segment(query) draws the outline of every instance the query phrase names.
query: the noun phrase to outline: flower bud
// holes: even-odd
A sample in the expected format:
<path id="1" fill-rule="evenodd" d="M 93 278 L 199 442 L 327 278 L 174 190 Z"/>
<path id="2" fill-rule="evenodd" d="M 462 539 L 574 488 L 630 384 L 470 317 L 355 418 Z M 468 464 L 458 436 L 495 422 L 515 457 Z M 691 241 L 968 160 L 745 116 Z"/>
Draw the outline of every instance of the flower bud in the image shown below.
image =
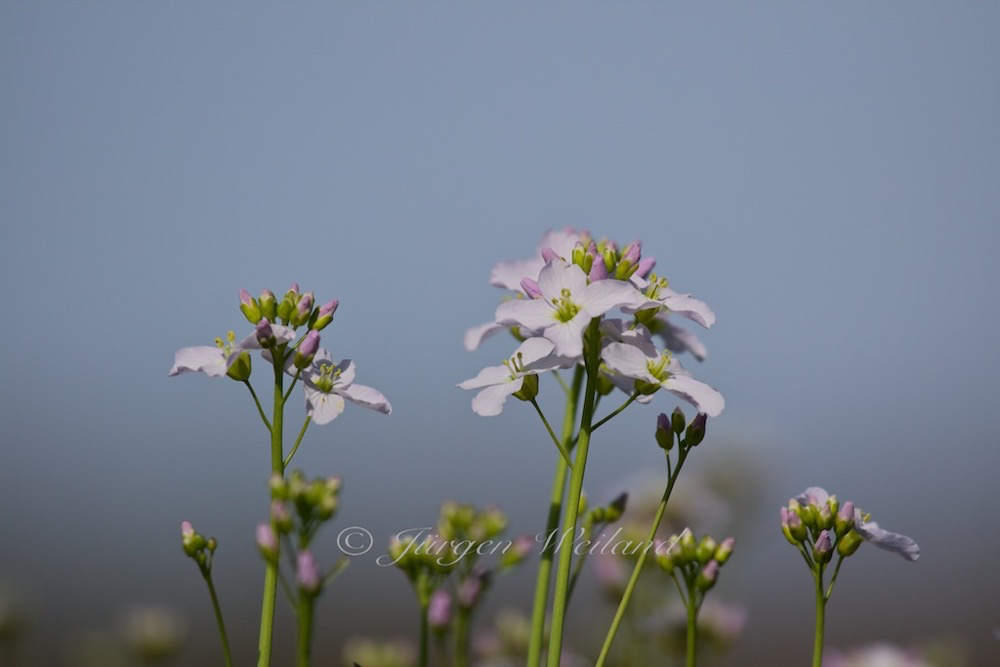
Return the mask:
<path id="1" fill-rule="evenodd" d="M 681 535 L 676 548 L 675 563 L 681 565 L 696 560 L 697 556 L 697 545 L 693 533 L 687 528 Z"/>
<path id="2" fill-rule="evenodd" d="M 181 525 L 182 539 L 182 546 L 186 555 L 190 557 L 195 557 L 196 553 L 204 549 L 206 545 L 204 537 L 195 532 L 190 522 L 184 520 Z"/>
<path id="3" fill-rule="evenodd" d="M 291 532 L 293 528 L 293 522 L 292 517 L 287 506 L 284 502 L 277 500 L 273 500 L 271 506 L 271 518 L 274 525 L 280 534 L 287 534 Z"/>
<path id="4" fill-rule="evenodd" d="M 822 530 L 830 530 L 834 525 L 834 515 L 830 510 L 829 506 L 825 505 L 816 513 L 816 527 Z"/>
<path id="5" fill-rule="evenodd" d="M 265 523 L 259 523 L 256 529 L 256 540 L 258 548 L 265 559 L 269 562 L 274 562 L 278 556 L 278 543 L 276 535 L 269 524 Z"/>
<path id="6" fill-rule="evenodd" d="M 833 552 L 833 546 L 828 530 L 822 530 L 813 547 L 813 554 L 814 560 L 818 563 L 826 563 L 831 560 Z"/>
<path id="7" fill-rule="evenodd" d="M 731 555 L 735 544 L 735 538 L 731 537 L 727 537 L 717 547 L 714 554 L 714 560 L 718 561 L 720 565 L 724 565 L 727 562 Z"/>
<path id="8" fill-rule="evenodd" d="M 599 396 L 603 397 L 609 395 L 616 387 L 606 373 L 599 373 L 597 383 L 597 391 Z"/>
<path id="9" fill-rule="evenodd" d="M 835 530 L 838 536 L 843 536 L 854 527 L 854 520 L 855 508 L 852 501 L 847 501 L 844 505 L 840 507 L 835 518 Z"/>
<path id="10" fill-rule="evenodd" d="M 545 247 L 541 249 L 541 253 L 543 261 L 547 263 L 557 259 L 562 259 L 555 250 L 550 247 Z"/>
<path id="11" fill-rule="evenodd" d="M 332 300 L 319 307 L 315 314 L 315 319 L 310 324 L 310 328 L 318 331 L 323 329 L 332 321 L 339 304 L 339 300 Z"/>
<path id="12" fill-rule="evenodd" d="M 699 563 L 703 565 L 705 564 L 713 558 L 717 545 L 716 541 L 712 537 L 705 535 L 699 543 L 696 550 L 696 557 Z"/>
<path id="13" fill-rule="evenodd" d="M 531 536 L 520 536 L 512 541 L 507 549 L 504 550 L 500 562 L 502 568 L 510 568 L 520 564 L 530 555 L 534 547 L 535 541 Z"/>
<path id="14" fill-rule="evenodd" d="M 592 263 L 588 273 L 588 278 L 591 283 L 608 279 L 609 275 L 604 262 L 591 260 Z"/>
<path id="15" fill-rule="evenodd" d="M 657 419 L 657 425 L 655 435 L 656 440 L 659 446 L 666 451 L 670 451 L 673 445 L 674 437 L 670 418 L 664 413 L 660 413 Z"/>
<path id="16" fill-rule="evenodd" d="M 674 432 L 679 435 L 684 431 L 686 422 L 685 416 L 680 407 L 676 407 L 671 416 L 671 423 Z"/>
<path id="17" fill-rule="evenodd" d="M 251 358 L 248 352 L 244 351 L 237 354 L 235 358 L 230 362 L 227 371 L 227 376 L 236 381 L 243 382 L 248 380 L 252 371 L 252 365 Z"/>
<path id="18" fill-rule="evenodd" d="M 431 596 L 427 611 L 427 616 L 428 624 L 431 630 L 439 634 L 444 634 L 448 630 L 451 623 L 452 613 L 452 601 L 448 592 L 443 589 L 438 589 Z"/>
<path id="19" fill-rule="evenodd" d="M 305 368 L 311 364 L 319 347 L 320 336 L 317 330 L 310 330 L 297 348 L 294 360 L 295 367 L 301 370 Z"/>
<path id="20" fill-rule="evenodd" d="M 719 562 L 712 560 L 703 566 L 698 575 L 696 581 L 697 588 L 702 591 L 706 591 L 712 588 L 715 584 L 718 576 L 719 568 Z"/>
<path id="21" fill-rule="evenodd" d="M 609 273 L 614 269 L 617 263 L 617 256 L 615 250 L 606 244 L 601 252 L 606 271 Z"/>
<path id="22" fill-rule="evenodd" d="M 287 500 L 289 496 L 289 488 L 287 482 L 281 474 L 273 472 L 269 479 L 269 486 L 272 499 L 283 500 Z"/>
<path id="23" fill-rule="evenodd" d="M 290 322 L 293 327 L 297 327 L 307 323 L 311 316 L 314 303 L 314 296 L 312 292 L 307 292 L 300 297 L 291 316 Z"/>
<path id="24" fill-rule="evenodd" d="M 321 582 L 318 566 L 315 558 L 312 553 L 307 550 L 303 550 L 298 553 L 296 560 L 296 581 L 301 591 L 306 594 L 311 595 L 316 595 L 319 591 Z"/>
<path id="25" fill-rule="evenodd" d="M 270 290 L 265 289 L 262 292 L 258 300 L 261 315 L 271 321 L 275 320 L 277 312 L 277 304 L 275 296 Z"/>
<path id="26" fill-rule="evenodd" d="M 832 495 L 828 497 L 827 502 L 826 503 L 830 510 L 831 514 L 836 515 L 839 509 L 839 501 L 836 495 Z"/>
<path id="27" fill-rule="evenodd" d="M 705 429 L 707 421 L 707 414 L 699 412 L 688 426 L 685 436 L 685 444 L 688 446 L 695 446 L 701 443 L 705 435 Z"/>
<path id="28" fill-rule="evenodd" d="M 538 284 L 535 280 L 526 277 L 521 280 L 521 286 L 527 296 L 532 299 L 538 299 L 545 298 Z"/>
<path id="29" fill-rule="evenodd" d="M 480 599 L 483 592 L 485 581 L 489 575 L 483 573 L 474 572 L 462 581 L 458 586 L 456 594 L 456 600 L 460 607 L 467 609 L 472 609 Z"/>
<path id="30" fill-rule="evenodd" d="M 240 309 L 251 324 L 257 324 L 262 315 L 261 310 L 258 304 L 250 295 L 246 289 L 240 289 Z"/>
<path id="31" fill-rule="evenodd" d="M 646 278 L 655 266 L 656 262 L 655 258 L 651 257 L 644 257 L 639 262 L 636 272 L 641 278 Z"/>
<path id="32" fill-rule="evenodd" d="M 581 267 L 586 273 L 589 269 L 585 268 L 585 259 L 586 251 L 582 243 L 578 243 L 573 248 L 571 252 L 571 262 L 576 265 Z"/>
<path id="33" fill-rule="evenodd" d="M 257 323 L 256 330 L 256 335 L 258 343 L 263 347 L 267 348 L 275 343 L 276 341 L 271 324 L 268 319 L 263 318 Z"/>
<path id="34" fill-rule="evenodd" d="M 522 386 L 518 391 L 513 393 L 513 396 L 523 401 L 531 401 L 537 396 L 539 387 L 538 376 L 535 374 L 524 375 L 522 379 Z"/>
<path id="35" fill-rule="evenodd" d="M 805 527 L 800 518 L 798 513 L 785 507 L 781 507 L 781 519 L 782 531 L 788 541 L 793 545 L 801 544 L 805 539 L 807 532 Z"/>
<path id="36" fill-rule="evenodd" d="M 619 520 L 626 509 L 628 500 L 628 492 L 619 495 L 608 505 L 606 514 L 605 515 L 605 522 L 610 523 Z"/>
<path id="37" fill-rule="evenodd" d="M 673 554 L 668 551 L 661 553 L 657 553 L 657 562 L 660 567 L 669 574 L 673 574 L 675 568 L 675 564 L 673 558 Z"/>
<path id="38" fill-rule="evenodd" d="M 847 557 L 853 555 L 860 546 L 863 541 L 862 537 L 855 529 L 850 529 L 847 533 L 839 538 L 837 544 L 837 553 L 843 557 Z"/>
<path id="39" fill-rule="evenodd" d="M 276 312 L 277 317 L 285 324 L 289 324 L 293 316 L 297 302 L 297 295 L 290 290 L 285 295 L 279 304 L 277 305 Z"/>

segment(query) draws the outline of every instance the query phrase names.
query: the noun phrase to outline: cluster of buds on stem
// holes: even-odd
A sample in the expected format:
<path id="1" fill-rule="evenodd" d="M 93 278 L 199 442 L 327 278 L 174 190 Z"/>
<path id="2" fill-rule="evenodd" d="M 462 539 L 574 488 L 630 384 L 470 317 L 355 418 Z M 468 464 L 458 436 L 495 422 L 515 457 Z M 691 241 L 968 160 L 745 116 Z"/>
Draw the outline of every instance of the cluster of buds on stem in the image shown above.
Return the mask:
<path id="1" fill-rule="evenodd" d="M 716 584 L 720 568 L 730 559 L 735 542 L 734 537 L 728 537 L 720 542 L 707 535 L 698 540 L 688 528 L 679 535 L 673 535 L 669 538 L 666 549 L 657 555 L 657 561 L 661 568 L 673 577 L 678 583 L 684 582 L 690 596 L 702 596 Z"/>
<path id="2" fill-rule="evenodd" d="M 215 538 L 206 538 L 194 530 L 190 522 L 184 520 L 181 525 L 182 547 L 185 554 L 197 563 L 203 577 L 208 578 L 211 573 L 212 561 L 217 545 Z"/>
<path id="3" fill-rule="evenodd" d="M 636 241 L 619 249 L 614 241 L 606 239 L 597 242 L 585 235 L 573 248 L 570 257 L 563 258 L 580 267 L 592 282 L 609 279 L 628 280 L 637 272 L 642 276 L 646 275 L 652 268 L 655 262 L 652 258 L 641 260 L 641 242 Z M 542 256 L 545 262 L 559 256 L 550 248 L 542 248 Z"/>
<path id="4" fill-rule="evenodd" d="M 664 412 L 658 416 L 655 437 L 658 444 L 664 450 L 669 452 L 673 447 L 675 439 L 682 449 L 696 446 L 702 442 L 705 436 L 707 420 L 707 415 L 699 412 L 690 424 L 686 424 L 686 418 L 683 412 L 678 406 L 669 417 Z"/>
<path id="5" fill-rule="evenodd" d="M 256 325 L 265 320 L 271 324 L 279 322 L 294 329 L 307 325 L 311 331 L 320 331 L 330 323 L 339 304 L 338 300 L 332 300 L 317 307 L 313 292 L 300 293 L 298 283 L 294 283 L 279 302 L 270 290 L 265 289 L 258 298 L 253 298 L 245 288 L 240 291 L 240 309 L 250 323 Z"/>

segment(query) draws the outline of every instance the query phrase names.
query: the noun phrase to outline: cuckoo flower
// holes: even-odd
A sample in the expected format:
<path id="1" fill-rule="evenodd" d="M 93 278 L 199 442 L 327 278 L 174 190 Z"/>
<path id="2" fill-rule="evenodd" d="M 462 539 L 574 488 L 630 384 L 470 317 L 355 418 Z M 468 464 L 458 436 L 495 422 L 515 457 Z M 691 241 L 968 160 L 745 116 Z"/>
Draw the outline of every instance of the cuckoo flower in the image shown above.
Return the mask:
<path id="1" fill-rule="evenodd" d="M 501 365 L 483 369 L 476 377 L 462 382 L 458 386 L 466 390 L 481 389 L 472 402 L 473 411 L 482 416 L 495 416 L 500 414 L 507 398 L 521 391 L 525 383 L 525 378 L 560 367 L 572 364 L 574 360 L 553 356 L 554 344 L 545 338 L 536 337 L 529 339 L 520 345 L 512 356 Z"/>
<path id="2" fill-rule="evenodd" d="M 635 385 L 645 393 L 652 389 L 663 388 L 694 405 L 701 412 L 712 417 L 719 415 L 725 406 L 724 398 L 717 390 L 693 378 L 668 351 L 651 357 L 639 347 L 625 343 L 613 342 L 605 346 L 602 357 L 606 365 L 614 372 L 637 381 Z"/>
<path id="3" fill-rule="evenodd" d="M 880 548 L 897 554 L 910 561 L 915 561 L 919 558 L 920 552 L 919 547 L 915 541 L 906 536 L 881 529 L 877 523 L 870 521 L 871 515 L 854 507 L 853 514 L 853 527 L 862 538 Z M 794 499 L 803 505 L 810 505 L 817 509 L 827 505 L 831 497 L 822 487 L 810 487 Z M 853 503 L 847 502 L 845 506 L 849 505 L 853 507 Z"/>
<path id="4" fill-rule="evenodd" d="M 373 388 L 354 383 L 355 367 L 351 360 L 343 360 L 338 364 L 334 364 L 330 355 L 325 349 L 320 348 L 315 354 L 312 364 L 303 372 L 307 413 L 314 423 L 321 425 L 329 423 L 343 412 L 345 405 L 345 398 L 358 405 L 385 414 L 391 414 L 391 405 L 384 395 Z"/>
<path id="5" fill-rule="evenodd" d="M 515 292 L 523 292 L 521 282 L 525 277 L 536 281 L 548 261 L 547 257 L 560 257 L 567 260 L 571 257 L 574 246 L 583 239 L 584 235 L 570 228 L 560 230 L 551 230 L 543 236 L 533 258 L 526 260 L 517 260 L 501 262 L 495 265 L 491 271 L 490 284 L 499 287 Z"/>
<path id="6" fill-rule="evenodd" d="M 176 353 L 174 364 L 168 376 L 174 376 L 188 372 L 201 372 L 211 377 L 225 376 L 247 350 L 261 349 L 256 330 L 237 344 L 234 332 L 230 331 L 225 340 L 217 337 L 214 346 L 198 346 L 183 348 Z M 292 330 L 281 325 L 271 325 L 271 331 L 277 342 L 282 343 L 290 341 L 294 334 Z"/>
<path id="7" fill-rule="evenodd" d="M 652 274 L 644 292 L 647 297 L 669 311 L 693 321 L 706 328 L 710 328 L 715 322 L 715 315 L 709 306 L 702 301 L 694 298 L 689 294 L 683 294 L 676 292 L 668 287 L 667 279 Z M 625 308 L 626 312 L 633 312 L 637 309 Z"/>
<path id="8" fill-rule="evenodd" d="M 511 300 L 500 305 L 496 312 L 496 323 L 517 326 L 523 331 L 530 331 L 541 335 L 554 343 L 554 354 L 565 357 L 579 357 L 583 350 L 583 333 L 592 318 L 599 317 L 612 309 L 624 306 L 640 307 L 649 302 L 628 282 L 608 279 L 588 284 L 586 275 L 580 267 L 553 260 L 542 269 L 537 282 L 539 298 Z"/>

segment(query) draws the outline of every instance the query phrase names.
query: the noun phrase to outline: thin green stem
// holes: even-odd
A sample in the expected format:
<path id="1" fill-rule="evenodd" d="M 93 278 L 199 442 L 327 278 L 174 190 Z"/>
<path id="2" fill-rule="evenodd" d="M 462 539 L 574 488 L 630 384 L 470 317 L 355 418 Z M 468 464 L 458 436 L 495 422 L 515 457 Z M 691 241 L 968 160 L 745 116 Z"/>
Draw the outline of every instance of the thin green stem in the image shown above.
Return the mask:
<path id="1" fill-rule="evenodd" d="M 562 388 L 565 393 L 569 394 L 570 388 L 557 370 L 552 371 L 553 375 Z"/>
<path id="2" fill-rule="evenodd" d="M 260 416 L 268 430 L 268 431 L 272 431 L 272 426 L 263 410 L 258 397 L 249 380 L 245 380 L 244 383 L 249 390 L 254 400 Z"/>
<path id="3" fill-rule="evenodd" d="M 558 439 L 540 407 L 535 399 L 531 399 L 530 402 L 534 407 L 541 420 L 545 426 L 554 444 L 555 444 L 567 466 L 572 467 L 570 455 L 564 444 Z"/>
<path id="4" fill-rule="evenodd" d="M 287 468 L 298 448 L 302 440 L 311 421 L 311 417 L 307 416 L 292 448 L 288 455 L 283 462 L 283 467 Z"/>
<path id="5" fill-rule="evenodd" d="M 698 609 L 695 603 L 696 592 L 689 588 L 689 594 L 687 604 L 686 663 L 686 667 L 696 667 L 697 635 L 697 613 Z"/>
<path id="6" fill-rule="evenodd" d="M 569 467 L 565 459 L 559 458 L 556 463 L 545 533 L 545 545 L 542 552 L 537 575 L 532 615 L 532 628 L 528 652 L 527 667 L 538 667 L 541 659 L 544 636 L 545 618 L 551 581 L 552 563 L 555 551 L 555 546 L 552 539 L 558 530 L 565 492 L 567 474 Z M 567 394 L 562 430 L 562 442 L 567 446 L 572 442 L 577 406 L 584 377 L 584 369 L 578 365 L 574 372 L 571 388 Z"/>
<path id="7" fill-rule="evenodd" d="M 816 619 L 813 660 L 813 667 L 822 667 L 822 659 L 824 639 L 825 611 L 826 598 L 824 594 L 823 585 L 823 567 L 822 565 L 814 572 L 816 581 Z"/>
<path id="8" fill-rule="evenodd" d="M 838 556 L 838 560 L 835 569 L 828 588 L 825 595 L 825 599 L 827 600 L 831 597 L 834 586 L 840 571 L 841 565 L 844 559 L 844 556 Z"/>
<path id="9" fill-rule="evenodd" d="M 258 667 L 269 667 L 271 662 L 272 642 L 275 608 L 277 592 L 279 553 L 276 558 L 268 559 L 266 564 L 258 649 Z M 284 475 L 283 442 L 283 382 L 284 350 L 278 346 L 271 346 L 274 372 L 273 415 L 271 433 L 271 464 L 272 474 Z"/>
<path id="10" fill-rule="evenodd" d="M 420 610 L 420 627 L 419 650 L 419 659 L 418 663 L 419 667 L 428 667 L 429 643 L 428 603 L 421 601 Z"/>
<path id="11" fill-rule="evenodd" d="M 573 542 L 576 530 L 590 441 L 600 361 L 600 343 L 599 318 L 592 318 L 585 337 L 585 361 L 587 377 L 576 456 L 573 466 L 559 548 L 559 559 L 553 603 L 552 625 L 548 650 L 548 667 L 558 667 L 560 663 L 567 605 L 567 598 L 573 553 Z"/>
<path id="12" fill-rule="evenodd" d="M 571 600 L 577 582 L 586 562 L 589 550 L 580 554 L 576 561 L 571 575 L 568 593 L 567 594 L 567 606 Z M 583 543 L 588 545 L 592 538 L 595 527 L 591 521 L 587 520 L 582 535 Z M 600 526 L 602 529 L 605 524 L 601 523 Z"/>
<path id="13" fill-rule="evenodd" d="M 602 667 L 607 659 L 612 645 L 642 570 L 650 548 L 653 544 L 671 494 L 689 452 L 691 448 L 680 445 L 677 463 L 676 467 L 669 476 L 667 485 L 663 494 L 644 546 L 635 565 L 607 634 L 595 667 Z"/>
<path id="14" fill-rule="evenodd" d="M 314 597 L 310 595 L 300 594 L 300 598 L 297 607 L 298 624 L 297 649 L 297 667 L 308 667 L 310 662 L 311 644 L 313 620 Z"/>
<path id="15" fill-rule="evenodd" d="M 292 381 L 289 386 L 287 390 L 283 395 L 282 400 L 283 405 L 287 401 L 300 377 L 301 373 L 301 369 L 297 369 Z"/>
<path id="16" fill-rule="evenodd" d="M 592 431 L 596 431 L 601 426 L 623 411 L 640 396 L 639 392 L 634 392 L 624 403 L 611 413 L 599 421 L 592 427 Z"/>
<path id="17" fill-rule="evenodd" d="M 224 659 L 226 667 L 232 667 L 232 661 L 229 643 L 221 608 L 210 572 L 207 571 L 202 574 L 207 585 L 212 602 L 224 655 Z"/>
<path id="18" fill-rule="evenodd" d="M 455 635 L 455 652 L 454 667 L 468 667 L 469 663 L 469 650 L 471 627 L 471 610 L 461 607 L 457 611 L 456 618 Z"/>

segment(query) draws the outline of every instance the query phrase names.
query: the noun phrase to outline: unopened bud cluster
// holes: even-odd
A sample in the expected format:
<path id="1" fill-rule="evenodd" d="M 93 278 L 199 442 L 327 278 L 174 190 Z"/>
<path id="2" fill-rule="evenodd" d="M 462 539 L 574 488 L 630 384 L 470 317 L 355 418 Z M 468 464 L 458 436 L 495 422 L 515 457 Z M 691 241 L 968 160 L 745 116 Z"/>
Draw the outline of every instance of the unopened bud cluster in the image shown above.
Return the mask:
<path id="1" fill-rule="evenodd" d="M 734 537 L 728 537 L 720 542 L 707 535 L 698 540 L 690 530 L 686 530 L 680 535 L 672 535 L 667 543 L 667 547 L 657 555 L 657 561 L 661 568 L 677 580 L 685 582 L 691 594 L 703 594 L 715 586 L 721 567 L 730 559 L 735 543 Z"/>
<path id="2" fill-rule="evenodd" d="M 794 498 L 780 511 L 782 531 L 786 538 L 792 545 L 806 549 L 816 564 L 825 564 L 831 560 L 835 551 L 842 557 L 847 557 L 855 553 L 864 540 L 855 528 L 855 505 L 849 501 L 841 505 L 836 496 L 830 496 L 823 502 L 810 497 L 804 505 Z"/>
<path id="3" fill-rule="evenodd" d="M 682 449 L 696 446 L 704 440 L 707 421 L 707 416 L 703 413 L 698 413 L 690 424 L 686 424 L 686 418 L 683 412 L 678 406 L 669 417 L 664 412 L 658 416 L 655 437 L 659 446 L 666 451 L 670 451 L 676 441 Z"/>
<path id="4" fill-rule="evenodd" d="M 319 331 L 330 323 L 339 304 L 336 299 L 319 306 L 315 302 L 315 298 L 312 292 L 300 293 L 298 283 L 294 283 L 279 302 L 270 290 L 265 289 L 258 298 L 253 298 L 245 288 L 240 293 L 241 310 L 251 324 L 257 325 L 264 320 L 271 324 L 279 321 L 283 324 L 295 328 L 306 326 L 311 330 Z"/>
<path id="5" fill-rule="evenodd" d="M 189 521 L 184 521 L 181 525 L 182 547 L 185 554 L 197 563 L 204 577 L 208 577 L 211 572 L 212 559 L 217 546 L 216 538 L 206 538 L 201 534 L 195 531 Z"/>

